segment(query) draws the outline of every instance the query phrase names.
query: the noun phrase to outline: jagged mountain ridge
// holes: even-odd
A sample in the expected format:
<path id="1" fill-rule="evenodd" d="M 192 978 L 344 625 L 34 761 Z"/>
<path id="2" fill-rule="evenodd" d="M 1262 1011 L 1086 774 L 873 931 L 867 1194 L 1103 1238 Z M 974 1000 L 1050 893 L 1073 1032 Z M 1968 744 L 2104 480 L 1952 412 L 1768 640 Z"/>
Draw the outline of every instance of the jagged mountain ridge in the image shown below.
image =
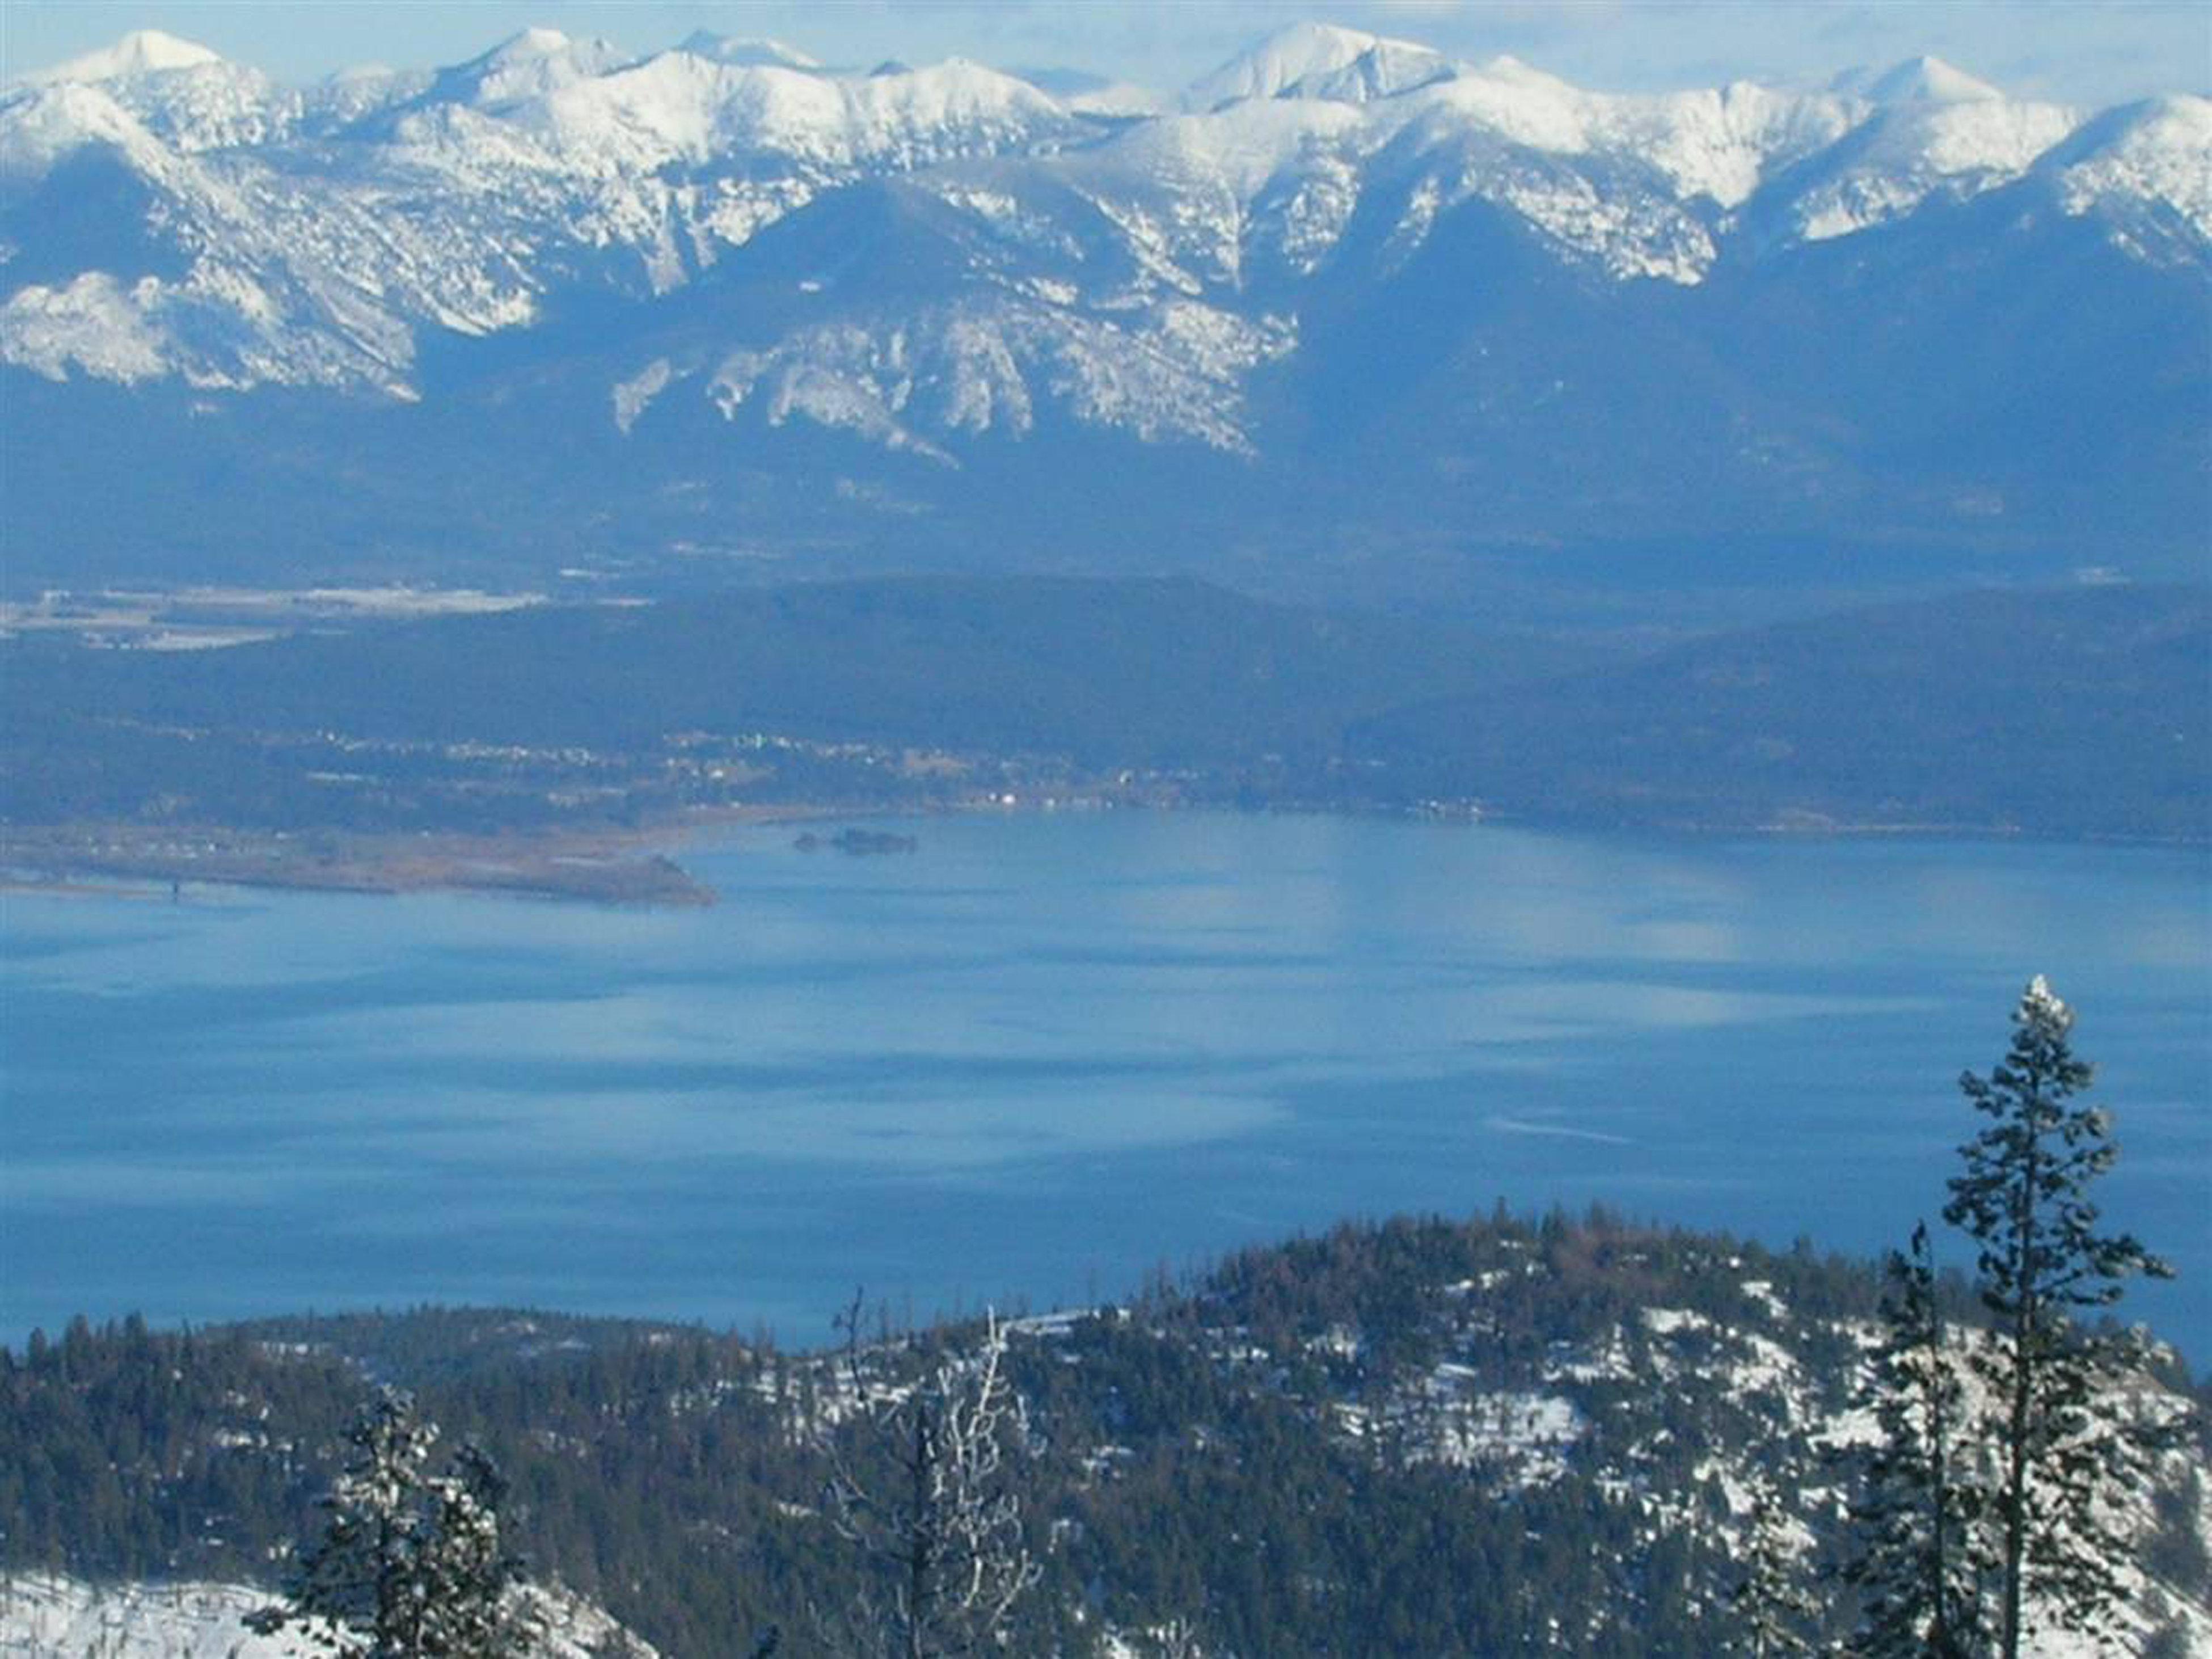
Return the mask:
<path id="1" fill-rule="evenodd" d="M 1397 526 L 1409 507 L 1367 487 L 1376 466 L 1499 517 L 1503 533 L 1583 536 L 1617 515 L 1799 526 L 1844 509 L 1971 533 L 2020 524 L 2047 538 L 2080 503 L 2035 501 L 2051 468 L 1906 464 L 1883 453 L 1887 391 L 1856 383 L 1850 359 L 1966 286 L 1980 291 L 1931 331 L 2001 377 L 1974 388 L 1984 412 L 2094 408 L 2105 421 L 2069 460 L 2090 499 L 2126 498 L 2171 536 L 2203 504 L 2203 425 L 2142 403 L 2205 397 L 2196 340 L 2212 263 L 2212 102 L 2181 96 L 2098 113 L 2013 99 L 1932 59 L 1807 91 L 1750 86 L 1634 97 L 1586 92 L 1510 59 L 1462 64 L 1413 43 L 1304 24 L 1254 48 L 1158 115 L 1115 115 L 972 63 L 864 74 L 824 70 L 774 44 L 700 40 L 640 58 L 538 29 L 430 76 L 371 72 L 295 90 L 168 37 L 142 35 L 0 93 L 0 362 L 52 382 L 208 395 L 308 388 L 361 405 L 471 400 L 590 434 L 597 483 L 628 470 L 669 489 L 749 466 L 941 512 L 951 487 L 998 493 L 1017 527 L 1052 522 L 1031 498 L 1067 461 L 1188 450 L 1215 479 L 1285 468 L 1254 495 L 1294 520 L 1329 505 Z M 2079 349 L 2081 283 L 2129 289 L 2130 349 Z M 1955 380 L 1941 350 L 1917 353 L 1899 403 Z M 1790 384 L 1810 325 L 1830 348 L 1808 385 Z M 1591 499 L 1578 456 L 1605 454 L 1614 482 Z M 508 468 L 501 437 L 478 434 L 480 471 Z M 228 395 L 209 407 L 250 428 L 257 403 Z"/>

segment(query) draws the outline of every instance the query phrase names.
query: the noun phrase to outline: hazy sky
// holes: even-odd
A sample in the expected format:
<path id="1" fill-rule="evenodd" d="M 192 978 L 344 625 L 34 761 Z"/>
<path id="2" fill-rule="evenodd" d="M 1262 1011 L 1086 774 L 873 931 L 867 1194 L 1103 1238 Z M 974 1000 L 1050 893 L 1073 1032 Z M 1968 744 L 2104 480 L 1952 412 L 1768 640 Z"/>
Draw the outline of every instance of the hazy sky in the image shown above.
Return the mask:
<path id="1" fill-rule="evenodd" d="M 959 55 L 1004 67 L 1074 66 L 1170 90 L 1194 79 L 1246 44 L 1287 22 L 1310 16 L 1423 41 L 1465 58 L 1509 52 L 1583 85 L 1618 90 L 1708 85 L 1739 77 L 1790 82 L 1931 52 L 2015 92 L 2102 104 L 2163 91 L 2212 92 L 2212 5 L 2202 0 L 1980 0 L 1966 4 L 1880 0 L 1343 0 L 1334 5 L 1293 0 L 0 0 L 0 72 L 11 76 L 101 46 L 134 27 L 164 28 L 295 82 L 364 61 L 409 67 L 460 61 L 532 23 L 607 39 L 641 52 L 670 45 L 696 28 L 775 38 L 830 63 L 869 65 L 890 56 L 916 64 Z"/>

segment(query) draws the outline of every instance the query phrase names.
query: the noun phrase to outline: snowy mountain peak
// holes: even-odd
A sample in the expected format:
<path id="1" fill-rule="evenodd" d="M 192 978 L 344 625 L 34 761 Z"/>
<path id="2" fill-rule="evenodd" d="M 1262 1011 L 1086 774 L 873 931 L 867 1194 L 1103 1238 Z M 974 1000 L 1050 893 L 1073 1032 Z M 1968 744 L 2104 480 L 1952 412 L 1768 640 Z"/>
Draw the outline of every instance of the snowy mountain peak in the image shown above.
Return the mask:
<path id="1" fill-rule="evenodd" d="M 1364 58 L 1371 58 L 1374 69 L 1387 76 L 1410 76 L 1397 91 L 1432 80 L 1449 70 L 1448 61 L 1429 46 L 1327 24 L 1309 21 L 1293 24 L 1272 34 L 1193 85 L 1182 97 L 1184 109 L 1202 112 L 1246 98 L 1273 98 L 1304 84 L 1318 85 L 1355 68 Z"/>
<path id="2" fill-rule="evenodd" d="M 155 29 L 130 32 L 111 46 L 87 53 L 55 66 L 21 77 L 29 84 L 90 83 L 223 62 L 221 55 L 203 46 Z"/>
<path id="3" fill-rule="evenodd" d="M 2002 101 L 2005 94 L 1998 88 L 1933 56 L 1911 58 L 1867 81 L 1861 95 L 1879 105 L 1921 104 L 1942 105 Z"/>
<path id="4" fill-rule="evenodd" d="M 1482 64 L 1483 80 L 1495 80 L 1521 86 L 1534 86 L 1542 92 L 1574 91 L 1572 86 L 1533 64 L 1527 64 L 1511 53 L 1503 51 Z"/>
<path id="5" fill-rule="evenodd" d="M 2212 240 L 2212 99 L 2175 94 L 2119 106 L 2090 120 L 2039 160 L 2037 171 L 2057 180 L 2069 211 L 2084 212 L 2099 204 L 2118 204 L 2132 218 L 2147 204 L 2168 210 L 2194 234 L 2174 247 L 2170 235 L 2144 225 L 2124 240 L 2146 256 L 2163 262 L 2173 257 L 2202 262 Z M 2154 252 L 2152 242 L 2169 245 L 2170 252 Z"/>
<path id="6" fill-rule="evenodd" d="M 1279 91 L 1276 96 L 1361 103 L 1392 97 L 1451 78 L 1457 70 L 1442 54 L 1423 48 L 1410 48 L 1392 41 L 1380 41 L 1343 68 L 1304 77 Z"/>
<path id="7" fill-rule="evenodd" d="M 480 56 L 438 73 L 430 96 L 435 101 L 460 102 L 487 109 L 517 104 L 605 73 L 629 61 L 629 56 L 605 40 L 575 40 L 557 29 L 534 27 L 514 35 Z"/>
<path id="8" fill-rule="evenodd" d="M 931 129 L 957 130 L 973 123 L 1058 125 L 1066 119 L 1063 107 L 1052 97 L 1026 82 L 968 59 L 954 58 L 935 64 L 875 75 L 852 84 L 851 103 L 856 117 L 874 125 L 890 124 L 913 133 Z"/>
<path id="9" fill-rule="evenodd" d="M 2162 149 L 2197 152 L 2201 157 L 2212 150 L 2212 100 L 2191 94 L 2172 94 L 2118 106 L 2083 124 L 2065 143 L 2054 148 L 2045 159 L 2047 166 L 2072 166 L 2101 155 Z M 2212 175 L 2208 175 L 2208 187 L 2212 187 Z"/>
<path id="10" fill-rule="evenodd" d="M 1114 82 L 1098 74 L 1065 66 L 1010 66 L 1006 72 L 1047 94 L 1071 112 L 1121 118 L 1159 115 L 1168 107 L 1157 94 L 1132 83 Z"/>
<path id="11" fill-rule="evenodd" d="M 544 27 L 530 27 L 510 37 L 486 55 L 490 62 L 502 64 L 513 64 L 555 56 L 567 52 L 573 44 L 569 37 L 562 30 Z"/>
<path id="12" fill-rule="evenodd" d="M 716 63 L 738 67 L 775 67 L 816 72 L 823 67 L 818 60 L 772 39 L 725 36 L 702 28 L 692 33 L 678 44 L 677 50 Z"/>

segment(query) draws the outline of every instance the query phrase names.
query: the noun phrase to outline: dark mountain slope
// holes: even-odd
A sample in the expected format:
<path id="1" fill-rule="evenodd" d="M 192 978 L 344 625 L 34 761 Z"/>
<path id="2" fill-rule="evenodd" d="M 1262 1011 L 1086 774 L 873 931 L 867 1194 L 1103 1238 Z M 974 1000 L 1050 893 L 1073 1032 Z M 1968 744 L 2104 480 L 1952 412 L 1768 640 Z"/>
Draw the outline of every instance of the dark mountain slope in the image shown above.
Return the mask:
<path id="1" fill-rule="evenodd" d="M 66 708 L 76 715 L 264 731 L 328 727 L 379 740 L 640 746 L 676 732 L 765 730 L 817 738 L 1060 754 L 1091 765 L 1204 766 L 1273 751 L 1323 752 L 1346 720 L 1446 686 L 1470 690 L 1543 673 L 1589 653 L 1408 621 L 1321 613 L 1253 601 L 1195 581 L 930 577 L 745 591 L 654 605 L 534 608 L 495 616 L 293 637 L 214 653 L 162 655 L 16 647 L 13 680 L 24 708 Z"/>
<path id="2" fill-rule="evenodd" d="M 1856 611 L 1690 642 L 1632 666 L 1569 678 L 1511 703 L 1460 697 L 1399 711 L 1356 729 L 1350 752 L 1389 769 L 1403 788 L 1476 796 L 1511 815 L 1703 828 L 1826 823 L 2204 838 L 2212 829 L 2212 600 L 2203 589 L 2090 587 L 2054 591 L 1985 591 L 1928 603 Z"/>
<path id="3" fill-rule="evenodd" d="M 1978 592 L 1696 639 L 1641 661 L 1533 636 L 1265 604 L 1193 581 L 937 577 L 752 589 L 647 605 L 559 606 L 291 637 L 207 653 L 103 652 L 33 639 L 0 647 L 9 696 L 7 811 L 17 823 L 116 813 L 174 821 L 344 823 L 351 796 L 327 774 L 374 780 L 400 762 L 371 750 L 523 746 L 543 765 L 650 799 L 671 744 L 766 736 L 1179 776 L 1182 798 L 1391 806 L 1445 799 L 1527 820 L 1684 828 L 1887 827 L 2202 840 L 2212 832 L 2212 602 L 2203 589 L 2103 586 Z M 827 787 L 794 778 L 759 785 L 769 799 Z"/>

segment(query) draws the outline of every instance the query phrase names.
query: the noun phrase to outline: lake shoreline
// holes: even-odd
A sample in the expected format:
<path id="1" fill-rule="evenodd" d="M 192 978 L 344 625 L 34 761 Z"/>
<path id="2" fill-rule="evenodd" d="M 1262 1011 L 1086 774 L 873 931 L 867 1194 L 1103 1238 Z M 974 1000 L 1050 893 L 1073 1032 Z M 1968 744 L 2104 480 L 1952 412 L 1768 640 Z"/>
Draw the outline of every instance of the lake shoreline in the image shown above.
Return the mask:
<path id="1" fill-rule="evenodd" d="M 395 896 L 434 891 L 659 908 L 708 907 L 720 896 L 680 862 L 684 851 L 729 830 L 767 824 L 1079 813 L 1109 811 L 1211 811 L 1425 822 L 1711 843 L 1727 841 L 1906 842 L 1915 840 L 2212 850 L 2212 837 L 2040 835 L 2014 826 L 1834 820 L 1808 812 L 1759 823 L 1650 824 L 1554 821 L 1492 812 L 1474 802 L 1427 801 L 1401 805 L 1288 801 L 1239 806 L 1200 800 L 1075 796 L 1014 802 L 995 798 L 938 803 L 781 802 L 697 808 L 629 826 L 580 826 L 483 833 L 456 831 L 257 830 L 220 825 L 155 826 L 100 822 L 0 830 L 0 891 L 58 896 L 158 897 L 160 885 L 222 885 L 259 890 Z"/>
<path id="2" fill-rule="evenodd" d="M 445 891 L 659 908 L 690 908 L 713 904 L 717 896 L 664 852 L 679 839 L 674 825 L 633 830 L 554 830 L 501 835 L 258 832 L 210 827 L 155 830 L 89 825 L 33 836 L 17 831 L 0 841 L 0 890 L 58 896 L 159 896 L 145 888 L 217 885 L 278 890 L 386 895 Z M 718 813 L 714 824 L 686 826 L 683 834 L 804 816 L 796 812 Z"/>

